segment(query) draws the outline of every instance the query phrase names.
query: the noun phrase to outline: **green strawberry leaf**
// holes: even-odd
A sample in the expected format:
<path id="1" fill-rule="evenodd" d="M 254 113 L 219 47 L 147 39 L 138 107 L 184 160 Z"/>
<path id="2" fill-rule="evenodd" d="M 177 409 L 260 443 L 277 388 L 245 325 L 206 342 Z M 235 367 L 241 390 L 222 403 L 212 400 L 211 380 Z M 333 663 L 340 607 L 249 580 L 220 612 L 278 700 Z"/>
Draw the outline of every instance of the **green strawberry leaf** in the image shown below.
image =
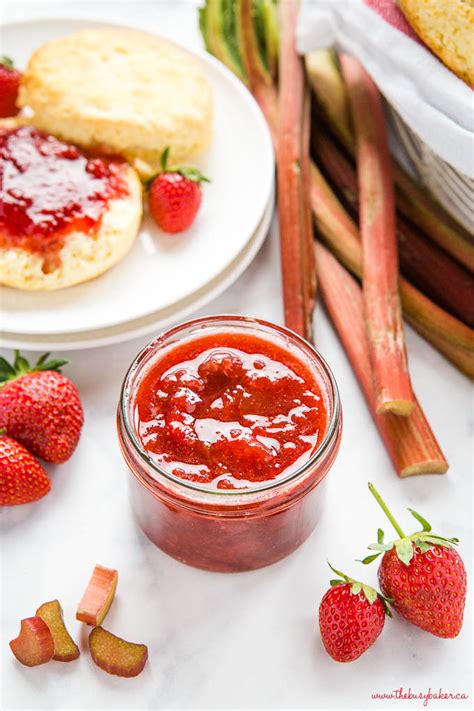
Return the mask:
<path id="1" fill-rule="evenodd" d="M 4 358 L 0 356 L 0 383 L 11 378 L 11 377 L 15 377 L 15 370 L 8 361 Z"/>
<path id="2" fill-rule="evenodd" d="M 329 562 L 330 561 L 327 561 L 330 568 L 333 572 L 345 581 L 348 582 L 352 582 L 348 576 L 334 568 Z"/>
<path id="3" fill-rule="evenodd" d="M 54 370 L 60 372 L 60 367 L 69 362 L 65 359 L 56 359 L 47 360 L 51 353 L 46 353 L 40 357 L 34 366 L 30 366 L 28 360 L 22 356 L 18 350 L 14 350 L 14 361 L 12 366 L 5 358 L 0 357 L 0 382 L 11 381 L 28 373 L 40 371 L 45 371 Z"/>
<path id="4" fill-rule="evenodd" d="M 343 581 L 339 579 L 331 579 L 330 582 L 331 587 L 333 587 L 337 585 L 339 585 L 344 582 L 345 581 Z"/>
<path id="5" fill-rule="evenodd" d="M 14 64 L 12 60 L 12 59 L 5 55 L 1 55 L 0 58 L 0 65 L 1 65 L 10 70 L 14 69 Z"/>
<path id="6" fill-rule="evenodd" d="M 385 596 L 380 593 L 378 596 L 383 604 L 384 610 L 387 616 L 391 618 L 393 617 L 390 606 L 393 602 L 393 599 L 389 598 Z"/>
<path id="7" fill-rule="evenodd" d="M 390 543 L 380 544 L 370 544 L 368 547 L 369 550 L 375 550 L 381 552 L 385 552 L 392 549 L 395 543 L 391 542 Z"/>
<path id="8" fill-rule="evenodd" d="M 378 596 L 377 591 L 373 588 L 369 586 L 364 584 L 363 586 L 362 584 L 362 589 L 369 603 L 372 604 L 374 603 Z"/>
<path id="9" fill-rule="evenodd" d="M 381 555 L 381 552 L 377 552 L 377 553 L 367 556 L 363 559 L 358 561 L 356 562 L 360 562 L 365 565 L 368 565 Z"/>
<path id="10" fill-rule="evenodd" d="M 383 544 L 384 536 L 384 532 L 383 530 L 379 528 L 377 531 L 377 543 L 379 544 Z"/>
<path id="11" fill-rule="evenodd" d="M 398 558 L 404 563 L 408 565 L 413 557 L 413 546 L 411 540 L 405 538 L 399 540 L 395 542 L 395 546 Z"/>
<path id="12" fill-rule="evenodd" d="M 421 553 L 425 553 L 426 551 L 430 549 L 431 546 L 430 543 L 425 541 L 425 540 L 418 538 L 416 538 L 414 542 L 416 547 L 418 548 Z"/>
<path id="13" fill-rule="evenodd" d="M 168 161 L 170 150 L 170 146 L 167 146 L 164 150 L 161 157 L 161 164 L 162 172 L 166 172 L 168 169 Z"/>
<path id="14" fill-rule="evenodd" d="M 50 355 L 50 352 L 45 352 L 47 353 L 42 354 L 38 360 L 37 361 L 35 365 L 37 368 L 43 364 L 47 359 Z"/>
<path id="15" fill-rule="evenodd" d="M 446 547 L 450 547 L 457 544 L 460 540 L 456 538 L 448 539 L 437 536 L 433 534 L 428 535 L 424 535 L 421 539 L 422 541 L 427 542 L 432 544 Z"/>
<path id="16" fill-rule="evenodd" d="M 202 182 L 211 182 L 210 179 L 202 174 L 199 169 L 193 166 L 169 166 L 168 163 L 170 151 L 170 146 L 167 146 L 164 150 L 161 157 L 161 172 L 178 173 L 189 180 L 199 183 Z M 145 189 L 149 189 L 156 177 L 156 174 L 144 181 Z"/>
<path id="17" fill-rule="evenodd" d="M 422 530 L 428 532 L 432 530 L 432 528 L 430 524 L 418 513 L 409 507 L 408 510 L 417 521 L 421 524 L 423 528 Z"/>
<path id="18" fill-rule="evenodd" d="M 190 166 L 182 166 L 176 168 L 176 172 L 180 173 L 182 175 L 186 178 L 195 182 L 206 182 L 211 183 L 210 179 L 205 176 L 200 172 L 198 168 Z"/>
<path id="19" fill-rule="evenodd" d="M 64 365 L 68 363 L 68 359 L 53 359 L 39 365 L 37 363 L 31 371 L 48 371 L 53 370 L 59 372 L 61 372 L 60 368 Z"/>
<path id="20" fill-rule="evenodd" d="M 359 582 L 354 582 L 351 587 L 351 594 L 356 595 L 358 595 L 360 592 L 362 588 L 362 584 Z"/>
<path id="21" fill-rule="evenodd" d="M 19 350 L 14 350 L 15 358 L 13 367 L 16 373 L 20 375 L 29 371 L 30 369 L 29 362 L 20 354 Z"/>

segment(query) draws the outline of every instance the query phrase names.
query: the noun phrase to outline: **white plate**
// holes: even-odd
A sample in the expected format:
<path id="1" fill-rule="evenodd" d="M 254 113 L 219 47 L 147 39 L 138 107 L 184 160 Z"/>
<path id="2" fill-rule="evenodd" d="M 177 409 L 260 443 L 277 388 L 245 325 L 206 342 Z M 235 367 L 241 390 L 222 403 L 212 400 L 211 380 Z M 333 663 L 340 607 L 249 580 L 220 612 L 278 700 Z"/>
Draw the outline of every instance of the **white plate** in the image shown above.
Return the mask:
<path id="1" fill-rule="evenodd" d="M 173 307 L 156 312 L 145 317 L 117 326 L 80 333 L 76 332 L 69 334 L 57 334 L 50 336 L 40 336 L 2 332 L 2 346 L 30 350 L 77 350 L 114 344 L 159 331 L 169 325 L 185 318 L 218 296 L 234 282 L 252 262 L 267 236 L 274 210 L 274 195 L 273 192 L 261 222 L 253 236 L 236 258 L 220 275 L 210 282 L 205 287 Z"/>
<path id="2" fill-rule="evenodd" d="M 274 162 L 272 144 L 266 123 L 257 105 L 243 84 L 223 65 L 208 54 L 193 52 L 213 87 L 215 112 L 214 136 L 210 149 L 195 162 L 213 182 L 205 185 L 202 207 L 192 228 L 180 236 L 170 236 L 160 232 L 149 217 L 145 219 L 136 242 L 130 253 L 120 264 L 93 281 L 55 292 L 26 292 L 2 287 L 0 293 L 2 308 L 2 330 L 12 336 L 26 334 L 42 339 L 122 326 L 165 310 L 171 312 L 197 292 L 202 292 L 200 305 L 213 296 L 210 284 L 232 265 L 255 234 L 270 200 L 274 179 Z M 85 28 L 105 24 L 81 20 L 57 19 L 53 20 L 36 20 L 7 24 L 1 28 L 2 53 L 12 56 L 19 66 L 24 66 L 31 52 L 46 40 Z"/>

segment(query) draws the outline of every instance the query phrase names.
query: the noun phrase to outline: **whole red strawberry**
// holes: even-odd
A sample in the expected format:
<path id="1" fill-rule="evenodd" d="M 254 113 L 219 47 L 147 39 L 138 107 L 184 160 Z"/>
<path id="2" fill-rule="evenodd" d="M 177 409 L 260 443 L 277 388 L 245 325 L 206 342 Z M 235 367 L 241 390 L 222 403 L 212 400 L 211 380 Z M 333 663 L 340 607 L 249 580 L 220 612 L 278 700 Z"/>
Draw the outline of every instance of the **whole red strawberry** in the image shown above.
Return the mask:
<path id="1" fill-rule="evenodd" d="M 71 381 L 59 372 L 59 368 L 68 361 L 62 360 L 47 361 L 49 354 L 44 354 L 33 367 L 16 351 L 13 367 L 4 359 L 0 357 L 0 417 L 0 427 L 5 428 L 8 435 L 20 442 L 32 453 L 46 461 L 59 464 L 70 458 L 78 442 L 83 421 L 83 411 L 77 390 Z"/>
<path id="2" fill-rule="evenodd" d="M 386 600 L 372 588 L 360 582 L 354 580 L 329 566 L 341 578 L 331 580 L 331 586 L 322 599 L 319 610 L 319 622 L 321 637 L 327 652 L 337 662 L 349 662 L 355 660 L 371 647 L 379 636 L 383 628 L 386 614 L 391 615 Z"/>
<path id="3" fill-rule="evenodd" d="M 466 595 L 466 571 L 461 557 L 453 547 L 459 540 L 455 538 L 449 539 L 433 534 L 430 524 L 419 514 L 415 511 L 407 509 L 422 526 L 422 530 L 406 536 L 371 483 L 369 488 L 391 522 L 400 538 L 390 543 L 383 543 L 384 535 L 382 529 L 378 530 L 378 542 L 368 547 L 378 552 L 367 557 L 363 562 L 369 563 L 383 553 L 383 557 L 378 571 L 379 583 L 383 594 L 392 599 L 392 607 L 408 621 L 426 631 L 443 638 L 455 638 L 459 633 L 462 626 Z"/>
<path id="4" fill-rule="evenodd" d="M 14 68 L 13 62 L 7 56 L 0 56 L 0 118 L 18 115 L 19 109 L 16 105 L 17 98 L 20 81 L 22 76 L 20 72 Z"/>
<path id="5" fill-rule="evenodd" d="M 168 167 L 169 146 L 164 152 L 162 158 L 162 171 L 155 177 L 148 181 L 149 191 L 148 200 L 150 212 L 158 226 L 164 231 L 170 233 L 179 233 L 189 228 L 194 220 L 201 204 L 202 196 L 201 183 L 210 181 L 195 168 L 182 166 Z"/>
<path id="6" fill-rule="evenodd" d="M 4 434 L 0 434 L 0 506 L 25 504 L 38 500 L 50 491 L 50 482 L 45 472 L 37 460 L 20 444 Z"/>

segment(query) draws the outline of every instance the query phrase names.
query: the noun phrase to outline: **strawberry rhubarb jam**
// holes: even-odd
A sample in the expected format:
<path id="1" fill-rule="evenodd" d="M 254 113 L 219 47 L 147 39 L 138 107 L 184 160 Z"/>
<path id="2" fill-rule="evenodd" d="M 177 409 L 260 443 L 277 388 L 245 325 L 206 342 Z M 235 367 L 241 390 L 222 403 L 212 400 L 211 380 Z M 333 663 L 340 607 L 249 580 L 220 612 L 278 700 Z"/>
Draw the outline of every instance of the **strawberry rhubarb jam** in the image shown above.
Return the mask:
<path id="1" fill-rule="evenodd" d="M 49 258 L 53 261 L 63 246 L 68 233 L 79 231 L 91 235 L 96 234 L 106 207 L 110 199 L 126 195 L 128 191 L 126 182 L 123 178 L 123 161 L 86 156 L 74 146 L 60 141 L 30 126 L 13 128 L 0 128 L 0 248 L 20 248 Z"/>
<path id="2" fill-rule="evenodd" d="M 236 317 L 213 317 L 184 324 L 158 338 L 137 357 L 125 380 L 119 412 L 119 435 L 123 454 L 134 476 L 132 480 L 132 500 L 137 519 L 146 534 L 165 552 L 191 565 L 217 571 L 249 570 L 267 565 L 289 554 L 307 538 L 318 520 L 322 498 L 320 484 L 332 464 L 339 446 L 341 419 L 337 389 L 327 365 L 309 344 L 285 329 L 264 322 Z"/>

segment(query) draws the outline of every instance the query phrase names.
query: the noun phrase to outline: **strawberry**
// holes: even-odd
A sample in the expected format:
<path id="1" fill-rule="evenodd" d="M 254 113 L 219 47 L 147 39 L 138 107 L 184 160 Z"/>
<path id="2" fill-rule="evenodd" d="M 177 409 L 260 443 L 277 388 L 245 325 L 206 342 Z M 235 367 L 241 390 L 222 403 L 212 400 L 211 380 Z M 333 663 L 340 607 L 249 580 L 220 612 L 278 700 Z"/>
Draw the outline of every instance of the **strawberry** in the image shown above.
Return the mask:
<path id="1" fill-rule="evenodd" d="M 149 189 L 148 202 L 150 211 L 157 225 L 164 231 L 170 233 L 176 233 L 181 232 L 189 228 L 193 222 L 199 209 L 202 199 L 201 182 L 209 182 L 209 179 L 202 175 L 199 170 L 193 167 L 180 166 L 168 167 L 169 147 L 162 154 L 162 171 L 147 181 L 147 185 Z"/>
<path id="2" fill-rule="evenodd" d="M 461 630 L 466 597 L 466 572 L 461 556 L 453 547 L 459 540 L 455 538 L 448 539 L 433 533 L 431 526 L 422 516 L 412 509 L 408 509 L 412 515 L 422 525 L 422 530 L 406 536 L 373 485 L 369 483 L 369 488 L 397 532 L 399 539 L 385 544 L 383 530 L 378 529 L 377 542 L 368 548 L 377 552 L 365 558 L 362 562 L 368 564 L 384 553 L 378 573 L 380 587 L 384 595 L 391 598 L 393 607 L 397 612 L 411 623 L 436 636 L 446 638 L 455 638 Z"/>
<path id="3" fill-rule="evenodd" d="M 387 603 L 389 601 L 372 588 L 360 582 L 354 580 L 329 566 L 340 577 L 330 581 L 331 586 L 322 599 L 319 610 L 319 622 L 321 637 L 327 652 L 337 662 L 349 662 L 355 660 L 371 647 L 379 636 L 383 628 L 386 614 L 391 616 Z"/>
<path id="4" fill-rule="evenodd" d="M 38 500 L 50 491 L 50 483 L 47 475 L 37 460 L 19 443 L 4 434 L 0 434 L 0 506 L 25 504 Z"/>
<path id="5" fill-rule="evenodd" d="M 70 458 L 78 442 L 83 421 L 83 411 L 77 390 L 70 380 L 60 373 L 59 368 L 68 361 L 62 360 L 47 360 L 49 354 L 44 354 L 33 367 L 16 351 L 13 367 L 4 359 L 0 357 L 0 427 L 5 428 L 8 434 L 21 443 L 33 454 L 48 462 L 61 463 Z"/>
<path id="6" fill-rule="evenodd" d="M 0 56 L 0 118 L 18 115 L 19 109 L 16 105 L 19 85 L 22 76 L 20 72 L 14 68 L 12 60 L 5 56 Z"/>

